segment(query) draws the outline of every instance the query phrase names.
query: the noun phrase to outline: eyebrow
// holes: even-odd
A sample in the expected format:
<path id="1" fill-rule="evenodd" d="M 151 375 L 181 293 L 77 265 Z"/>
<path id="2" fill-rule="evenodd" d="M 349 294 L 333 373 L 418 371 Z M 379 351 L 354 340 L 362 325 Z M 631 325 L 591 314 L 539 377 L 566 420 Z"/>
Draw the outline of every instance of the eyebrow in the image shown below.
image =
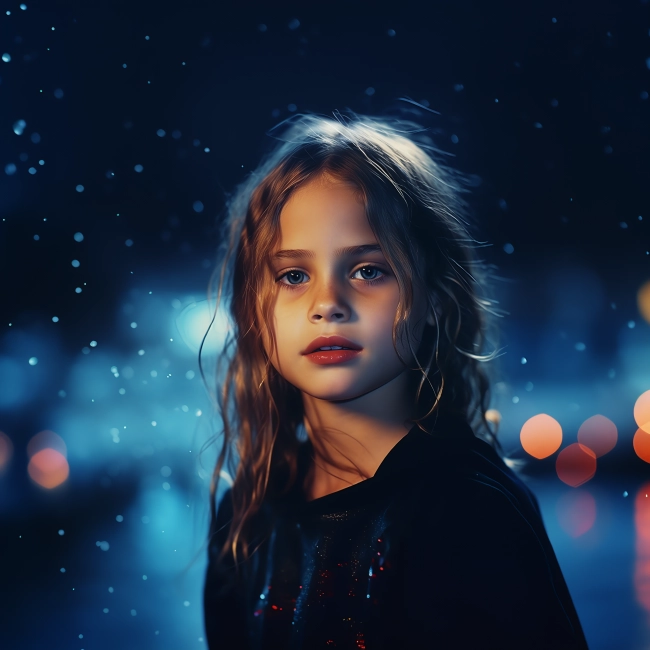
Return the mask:
<path id="1" fill-rule="evenodd" d="M 356 256 L 363 255 L 374 252 L 382 252 L 380 245 L 376 244 L 367 244 L 340 248 L 335 250 L 335 256 L 338 258 L 346 256 Z M 314 258 L 316 254 L 312 251 L 303 249 L 287 249 L 276 252 L 271 259 L 286 259 L 309 258 Z"/>

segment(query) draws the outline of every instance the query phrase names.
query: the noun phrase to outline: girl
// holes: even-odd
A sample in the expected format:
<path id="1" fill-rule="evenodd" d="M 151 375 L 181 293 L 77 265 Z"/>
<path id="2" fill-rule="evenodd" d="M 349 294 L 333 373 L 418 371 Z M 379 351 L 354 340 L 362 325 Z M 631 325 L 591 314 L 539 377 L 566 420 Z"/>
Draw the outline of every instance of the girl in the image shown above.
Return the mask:
<path id="1" fill-rule="evenodd" d="M 334 119 L 305 114 L 287 122 L 280 143 L 229 200 L 217 302 L 228 293 L 232 331 L 217 373 L 222 390 L 217 396 L 224 437 L 211 484 L 209 561 L 204 591 L 205 627 L 209 648 L 257 649 L 544 648 L 587 648 L 572 600 L 544 527 L 536 498 L 500 458 L 501 448 L 486 419 L 489 383 L 482 365 L 497 354 L 483 355 L 490 301 L 482 297 L 486 271 L 476 258 L 466 224 L 462 177 L 440 163 L 430 140 L 415 123 L 335 113 Z M 217 508 L 215 499 L 222 470 L 226 462 L 235 478 Z"/>

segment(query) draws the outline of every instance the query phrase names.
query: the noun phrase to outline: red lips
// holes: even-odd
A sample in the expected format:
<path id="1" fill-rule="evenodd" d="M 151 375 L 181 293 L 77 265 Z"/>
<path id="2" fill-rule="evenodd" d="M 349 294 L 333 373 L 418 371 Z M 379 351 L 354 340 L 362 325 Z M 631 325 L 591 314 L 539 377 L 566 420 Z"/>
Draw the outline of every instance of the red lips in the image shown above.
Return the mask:
<path id="1" fill-rule="evenodd" d="M 321 347 L 325 347 L 338 346 L 348 348 L 352 350 L 361 350 L 362 347 L 342 336 L 320 336 L 311 342 L 306 349 L 301 353 L 304 355 L 309 354 Z"/>

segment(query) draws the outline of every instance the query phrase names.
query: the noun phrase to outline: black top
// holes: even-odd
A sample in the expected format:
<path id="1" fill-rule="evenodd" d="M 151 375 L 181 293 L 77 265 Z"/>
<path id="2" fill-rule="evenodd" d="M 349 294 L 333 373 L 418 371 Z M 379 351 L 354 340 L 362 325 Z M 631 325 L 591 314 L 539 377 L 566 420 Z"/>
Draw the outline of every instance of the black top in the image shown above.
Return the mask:
<path id="1" fill-rule="evenodd" d="M 204 617 L 209 649 L 279 650 L 442 648 L 585 649 L 587 644 L 570 595 L 543 523 L 536 498 L 487 443 L 477 438 L 464 420 L 440 416 L 431 435 L 414 426 L 389 452 L 372 478 L 309 502 L 301 490 L 312 444 L 303 442 L 299 454 L 299 477 L 291 494 L 272 505 L 267 502 L 256 517 L 252 549 L 261 544 L 243 568 L 241 581 L 237 582 L 231 553 L 219 567 L 214 561 L 232 518 L 231 490 L 226 491 L 211 527 L 208 568 L 204 592 Z"/>

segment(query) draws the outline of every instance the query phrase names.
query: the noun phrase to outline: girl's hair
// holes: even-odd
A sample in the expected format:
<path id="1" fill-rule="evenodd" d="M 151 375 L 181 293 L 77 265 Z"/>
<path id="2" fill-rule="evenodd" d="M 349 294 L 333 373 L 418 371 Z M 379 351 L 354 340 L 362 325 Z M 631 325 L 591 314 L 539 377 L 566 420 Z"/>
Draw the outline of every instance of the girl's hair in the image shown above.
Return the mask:
<path id="1" fill-rule="evenodd" d="M 231 469 L 233 518 L 218 560 L 231 552 L 236 565 L 239 552 L 248 560 L 250 521 L 265 500 L 287 493 L 297 480 L 298 430 L 304 419 L 301 393 L 274 369 L 262 345 L 262 330 L 271 320 L 273 281 L 269 258 L 280 237 L 280 212 L 295 190 L 323 174 L 355 185 L 364 203 L 369 223 L 398 282 L 400 298 L 393 326 L 393 344 L 405 334 L 410 347 L 407 322 L 412 306 L 415 282 L 428 289 L 429 306 L 434 310 L 437 326 L 426 326 L 422 343 L 414 357 L 421 375 L 416 397 L 420 417 L 413 419 L 423 431 L 437 409 L 451 410 L 464 416 L 477 434 L 502 452 L 496 437 L 496 421 L 488 425 L 489 381 L 483 363 L 496 357 L 497 351 L 483 355 L 490 314 L 501 316 L 483 293 L 490 267 L 474 255 L 478 244 L 467 230 L 467 206 L 462 196 L 471 184 L 458 172 L 445 166 L 424 129 L 410 120 L 366 117 L 348 111 L 348 116 L 335 112 L 333 118 L 310 114 L 295 115 L 271 130 L 279 142 L 228 199 L 222 230 L 220 261 L 210 282 L 209 296 L 218 278 L 216 313 L 223 295 L 228 293 L 230 331 L 217 365 L 216 407 L 223 422 L 223 442 L 209 488 L 212 522 L 216 521 L 215 495 L 224 464 Z M 239 459 L 232 473 L 234 449 Z M 274 332 L 268 333 L 274 345 Z"/>

